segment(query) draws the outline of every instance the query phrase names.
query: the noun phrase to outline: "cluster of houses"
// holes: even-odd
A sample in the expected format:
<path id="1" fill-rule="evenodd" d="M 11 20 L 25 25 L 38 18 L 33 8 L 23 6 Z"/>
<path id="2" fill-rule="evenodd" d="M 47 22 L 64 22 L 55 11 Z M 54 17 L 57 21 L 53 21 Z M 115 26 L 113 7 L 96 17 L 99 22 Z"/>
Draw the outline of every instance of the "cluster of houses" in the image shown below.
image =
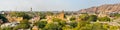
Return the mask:
<path id="1" fill-rule="evenodd" d="M 6 18 L 7 18 L 9 22 L 3 24 L 2 23 L 0 27 L 2 28 L 9 27 L 13 27 L 17 26 L 20 22 L 21 21 L 23 20 L 23 17 L 18 17 L 7 15 Z M 55 15 L 48 15 L 47 14 L 46 19 L 48 23 L 52 22 L 52 18 L 58 18 L 64 20 L 64 15 L 65 17 L 64 11 L 61 12 Z M 36 16 L 32 18 L 28 21 L 32 23 L 39 21 L 40 20 L 40 16 Z M 33 28 L 31 29 L 38 30 L 38 27 L 37 26 L 33 26 Z M 5 14 L 7 12 L 2 12 L 4 11 L 0 12 L 0 14 Z M 9 13 L 8 11 L 7 13 Z"/>
<path id="2" fill-rule="evenodd" d="M 76 20 L 76 21 L 80 21 L 80 18 L 78 16 L 82 15 L 81 14 L 73 15 L 75 14 L 70 15 L 65 15 L 65 12 L 63 11 L 61 12 L 57 13 L 59 14 L 50 15 L 46 15 L 46 19 L 45 19 L 48 23 L 53 22 L 52 19 L 54 18 L 58 18 L 69 22 L 70 18 L 73 16 L 75 16 Z M 4 28 L 2 27 L 9 27 L 7 26 L 12 27 L 13 27 L 17 26 L 20 22 L 21 21 L 23 20 L 23 17 L 15 17 L 7 15 L 6 18 L 7 18 L 9 22 L 7 23 L 2 24 L 0 27 Z M 32 23 L 39 21 L 40 20 L 40 16 L 35 16 L 28 21 Z M 107 16 L 107 14 L 100 14 L 97 16 L 104 17 L 102 16 Z M 37 26 L 33 26 L 33 28 L 31 29 L 38 30 L 38 27 Z M 2 11 L 1 10 L 0 14 L 6 14 L 6 12 Z M 66 16 L 67 18 L 64 17 Z M 7 13 L 9 13 L 8 11 Z M 1 20 L 0 22 L 2 22 Z M 93 14 L 92 13 L 92 15 L 93 15 Z"/>

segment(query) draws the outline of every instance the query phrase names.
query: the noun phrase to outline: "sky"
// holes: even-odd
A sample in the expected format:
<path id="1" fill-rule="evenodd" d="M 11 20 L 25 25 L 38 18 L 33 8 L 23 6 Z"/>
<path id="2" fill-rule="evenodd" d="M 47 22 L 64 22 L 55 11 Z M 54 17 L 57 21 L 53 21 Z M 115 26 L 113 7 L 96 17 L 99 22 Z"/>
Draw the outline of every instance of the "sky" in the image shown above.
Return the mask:
<path id="1" fill-rule="evenodd" d="M 33 9 L 33 11 L 63 11 L 61 10 L 68 11 L 77 11 L 81 9 L 89 8 L 95 6 L 99 6 L 105 4 L 115 4 L 120 3 L 120 0 L 0 0 L 0 11 L 30 11 L 31 6 Z"/>

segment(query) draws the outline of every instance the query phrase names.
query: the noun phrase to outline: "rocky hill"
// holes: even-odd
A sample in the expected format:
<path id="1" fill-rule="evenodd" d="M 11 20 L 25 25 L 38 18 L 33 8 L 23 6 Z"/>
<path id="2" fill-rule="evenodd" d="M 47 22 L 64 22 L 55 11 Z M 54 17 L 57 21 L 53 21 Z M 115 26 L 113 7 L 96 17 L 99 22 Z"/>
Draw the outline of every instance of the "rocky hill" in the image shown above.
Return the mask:
<path id="1" fill-rule="evenodd" d="M 93 7 L 85 9 L 79 10 L 79 13 L 114 13 L 112 12 L 116 13 L 120 13 L 120 4 L 104 4 L 106 5 L 96 6 L 98 7 Z"/>

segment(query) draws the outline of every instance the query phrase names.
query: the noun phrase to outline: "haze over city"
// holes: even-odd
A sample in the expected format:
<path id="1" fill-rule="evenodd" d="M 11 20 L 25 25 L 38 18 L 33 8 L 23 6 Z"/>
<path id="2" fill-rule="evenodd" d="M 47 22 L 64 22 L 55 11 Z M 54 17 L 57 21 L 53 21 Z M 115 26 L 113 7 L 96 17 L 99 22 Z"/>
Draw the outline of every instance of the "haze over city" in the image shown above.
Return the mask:
<path id="1" fill-rule="evenodd" d="M 95 6 L 97 6 L 105 4 L 113 4 L 120 3 L 120 0 L 0 0 L 0 11 L 29 11 L 32 6 L 34 12 L 35 11 L 62 11 L 60 10 L 69 11 L 77 11 L 81 9 L 87 8 Z"/>

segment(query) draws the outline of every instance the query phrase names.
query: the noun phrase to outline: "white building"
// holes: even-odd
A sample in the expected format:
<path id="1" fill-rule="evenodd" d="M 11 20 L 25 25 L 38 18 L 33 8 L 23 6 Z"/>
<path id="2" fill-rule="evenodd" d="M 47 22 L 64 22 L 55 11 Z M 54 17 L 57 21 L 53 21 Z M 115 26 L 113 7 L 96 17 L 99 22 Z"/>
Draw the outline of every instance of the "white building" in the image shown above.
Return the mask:
<path id="1" fill-rule="evenodd" d="M 17 22 L 13 22 L 11 23 L 7 23 L 3 24 L 0 26 L 1 28 L 10 27 L 14 27 L 18 25 L 18 23 Z"/>

